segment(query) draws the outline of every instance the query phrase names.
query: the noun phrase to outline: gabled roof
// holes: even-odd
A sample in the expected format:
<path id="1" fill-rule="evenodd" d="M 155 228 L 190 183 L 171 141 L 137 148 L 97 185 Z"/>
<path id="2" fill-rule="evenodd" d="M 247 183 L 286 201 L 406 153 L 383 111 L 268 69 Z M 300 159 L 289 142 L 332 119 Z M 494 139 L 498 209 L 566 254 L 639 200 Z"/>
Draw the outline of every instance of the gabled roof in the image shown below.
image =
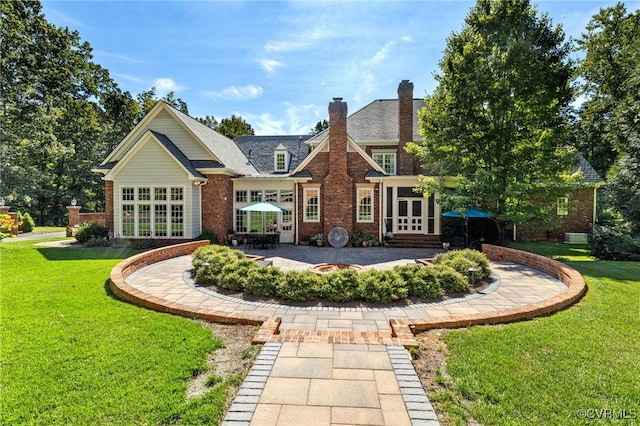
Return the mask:
<path id="1" fill-rule="evenodd" d="M 152 130 L 148 131 L 156 137 L 156 138 L 179 163 L 195 177 L 202 178 L 206 178 L 199 172 L 198 172 L 192 163 L 180 149 L 165 135 Z"/>
<path id="2" fill-rule="evenodd" d="M 235 142 L 244 155 L 257 171 L 260 175 L 287 175 L 295 169 L 309 153 L 309 147 L 304 143 L 311 135 L 292 135 L 290 136 L 241 136 L 236 138 Z M 285 148 L 290 155 L 289 171 L 284 172 L 274 172 L 274 152 L 278 149 Z"/>
<path id="3" fill-rule="evenodd" d="M 358 143 L 366 142 L 370 141 L 381 142 L 387 141 L 391 144 L 398 142 L 398 127 L 399 123 L 398 112 L 398 99 L 384 99 L 374 101 L 354 113 L 347 118 L 347 133 Z M 424 105 L 424 99 L 414 99 L 414 115 L 413 119 L 414 141 L 420 140 L 421 138 L 418 133 L 418 112 Z M 309 143 L 318 143 L 322 141 L 328 133 L 328 128 L 322 132 L 309 139 Z"/>
<path id="4" fill-rule="evenodd" d="M 241 174 L 253 174 L 257 171 L 248 163 L 247 159 L 242 152 L 234 142 L 234 141 L 217 132 L 189 116 L 168 105 L 176 117 L 180 121 L 206 146 L 225 167 Z"/>
<path id="5" fill-rule="evenodd" d="M 595 184 L 604 183 L 604 182 L 597 172 L 584 157 L 581 153 L 575 153 L 578 158 L 578 162 L 574 168 L 574 171 L 578 171 L 582 172 L 582 182 L 585 183 Z"/>
<path id="6" fill-rule="evenodd" d="M 162 111 L 166 111 L 193 139 L 201 147 L 204 158 L 189 158 L 194 167 L 212 169 L 212 168 L 227 169 L 236 174 L 243 175 L 256 174 L 256 169 L 250 165 L 242 152 L 232 140 L 222 135 L 191 117 L 177 110 L 163 101 L 159 101 L 152 109 L 120 143 L 108 156 L 99 167 L 93 170 L 103 172 L 111 169 L 121 159 L 125 157 L 130 150 L 134 148 L 144 133 L 140 133 L 153 126 L 153 121 Z"/>
<path id="7" fill-rule="evenodd" d="M 189 176 L 189 179 L 194 180 L 206 181 L 206 177 L 200 173 L 182 151 L 164 134 L 151 130 L 147 130 L 138 140 L 135 146 L 139 148 L 150 141 L 155 141 L 166 150 L 167 154 L 182 167 Z M 135 156 L 136 147 L 127 151 L 120 161 L 108 163 L 111 166 L 107 169 L 103 164 L 99 170 L 104 171 L 107 177 L 115 173 L 119 173 L 119 169 L 126 166 L 129 160 Z"/>

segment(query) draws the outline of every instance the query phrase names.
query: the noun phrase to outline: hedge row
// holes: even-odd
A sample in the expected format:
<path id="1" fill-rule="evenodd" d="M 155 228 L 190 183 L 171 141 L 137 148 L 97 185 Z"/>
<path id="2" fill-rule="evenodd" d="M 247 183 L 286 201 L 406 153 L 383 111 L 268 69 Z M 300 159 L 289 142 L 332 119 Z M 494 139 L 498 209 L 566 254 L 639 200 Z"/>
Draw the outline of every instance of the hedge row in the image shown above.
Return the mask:
<path id="1" fill-rule="evenodd" d="M 351 269 L 345 269 L 319 276 L 310 271 L 292 271 L 284 272 L 278 268 L 262 266 L 245 258 L 243 252 L 225 246 L 212 245 L 201 247 L 194 252 L 193 266 L 196 282 L 205 285 L 217 285 L 226 289 L 262 296 L 273 296 L 292 301 L 309 301 L 321 298 L 336 302 L 344 302 L 361 300 L 373 303 L 388 303 L 409 297 L 424 298 L 436 298 L 445 294 L 466 291 L 469 287 L 469 268 L 476 268 L 473 280 L 478 280 L 489 275 L 489 263 L 485 256 L 473 250 L 465 250 L 446 253 L 434 258 L 435 266 L 405 265 L 396 267 L 392 270 L 376 270 L 372 269 L 359 273 Z"/>

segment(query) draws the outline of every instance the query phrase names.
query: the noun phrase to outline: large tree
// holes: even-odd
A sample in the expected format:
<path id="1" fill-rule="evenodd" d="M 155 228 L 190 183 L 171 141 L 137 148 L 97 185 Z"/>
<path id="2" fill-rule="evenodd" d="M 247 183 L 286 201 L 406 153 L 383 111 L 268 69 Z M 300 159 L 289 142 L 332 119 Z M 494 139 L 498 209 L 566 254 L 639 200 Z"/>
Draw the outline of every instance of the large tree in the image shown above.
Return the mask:
<path id="1" fill-rule="evenodd" d="M 603 8 L 592 18 L 577 45 L 584 55 L 579 64 L 578 73 L 581 83 L 581 93 L 586 99 L 580 110 L 580 120 L 578 128 L 578 146 L 592 164 L 604 177 L 617 159 L 626 149 L 626 140 L 619 127 L 620 121 L 617 116 L 628 94 L 630 76 L 639 65 L 638 51 L 640 47 L 640 11 L 628 14 L 624 5 L 619 3 L 613 7 Z"/>
<path id="2" fill-rule="evenodd" d="M 462 210 L 468 206 L 474 206 L 495 214 L 500 238 L 505 224 L 509 222 L 521 224 L 546 219 L 557 197 L 565 194 L 577 178 L 569 174 L 576 154 L 568 144 L 567 109 L 573 95 L 569 83 L 572 69 L 568 56 L 570 50 L 560 26 L 553 26 L 546 14 L 539 15 L 535 7 L 522 0 L 479 0 L 466 17 L 463 29 L 448 38 L 437 79 L 438 85 L 434 93 L 426 98 L 426 105 L 419 113 L 423 143 L 409 145 L 409 150 L 417 156 L 434 177 L 422 177 L 426 193 L 439 193 L 440 204 L 446 209 Z"/>
<path id="3" fill-rule="evenodd" d="M 2 141 L 0 153 L 0 193 L 14 208 L 30 211 L 39 223 L 60 223 L 65 213 L 64 207 L 72 197 L 81 197 L 79 193 L 72 193 L 68 185 L 68 177 L 73 176 L 78 180 L 87 173 L 78 174 L 80 164 L 93 164 L 104 139 L 105 110 L 98 105 L 101 94 L 113 88 L 114 84 L 105 69 L 92 62 L 91 46 L 81 40 L 77 32 L 51 25 L 42 14 L 40 2 L 15 0 L 1 2 L 0 49 L 2 53 L 0 64 L 1 79 L 0 98 L 0 137 Z M 76 185 L 94 193 L 103 183 L 95 176 Z"/>
<path id="4" fill-rule="evenodd" d="M 580 112 L 580 133 L 585 151 L 593 153 L 593 162 L 600 167 L 599 172 L 608 175 L 608 195 L 613 207 L 636 228 L 640 230 L 640 10 L 628 14 L 624 5 L 619 2 L 616 6 L 601 9 L 591 20 L 578 44 L 585 54 L 577 71 L 583 82 L 582 91 L 586 99 Z"/>

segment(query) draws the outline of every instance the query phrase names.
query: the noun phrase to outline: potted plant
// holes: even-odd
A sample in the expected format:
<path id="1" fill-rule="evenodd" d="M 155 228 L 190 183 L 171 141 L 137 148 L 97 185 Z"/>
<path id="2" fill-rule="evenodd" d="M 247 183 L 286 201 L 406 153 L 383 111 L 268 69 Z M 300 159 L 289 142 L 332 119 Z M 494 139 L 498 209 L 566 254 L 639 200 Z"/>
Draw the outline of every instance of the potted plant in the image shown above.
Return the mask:
<path id="1" fill-rule="evenodd" d="M 364 234 L 363 232 L 359 230 L 353 229 L 351 233 L 351 240 L 353 247 L 361 247 L 363 244 L 364 238 Z"/>
<path id="2" fill-rule="evenodd" d="M 322 247 L 324 243 L 324 237 L 323 233 L 320 233 L 313 235 L 309 238 L 310 242 L 315 243 L 318 247 Z"/>

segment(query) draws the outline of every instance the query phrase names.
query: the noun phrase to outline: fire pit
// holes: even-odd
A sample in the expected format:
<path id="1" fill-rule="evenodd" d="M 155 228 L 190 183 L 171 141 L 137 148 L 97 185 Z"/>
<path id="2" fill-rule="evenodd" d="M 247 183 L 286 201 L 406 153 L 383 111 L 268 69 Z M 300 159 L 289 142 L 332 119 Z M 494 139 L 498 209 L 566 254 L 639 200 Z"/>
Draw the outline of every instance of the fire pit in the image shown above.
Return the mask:
<path id="1" fill-rule="evenodd" d="M 309 270 L 317 274 L 317 275 L 321 275 L 345 269 L 352 269 L 358 272 L 364 271 L 364 268 L 362 266 L 353 264 L 331 263 L 320 263 L 322 264 L 317 264 L 310 267 Z"/>

